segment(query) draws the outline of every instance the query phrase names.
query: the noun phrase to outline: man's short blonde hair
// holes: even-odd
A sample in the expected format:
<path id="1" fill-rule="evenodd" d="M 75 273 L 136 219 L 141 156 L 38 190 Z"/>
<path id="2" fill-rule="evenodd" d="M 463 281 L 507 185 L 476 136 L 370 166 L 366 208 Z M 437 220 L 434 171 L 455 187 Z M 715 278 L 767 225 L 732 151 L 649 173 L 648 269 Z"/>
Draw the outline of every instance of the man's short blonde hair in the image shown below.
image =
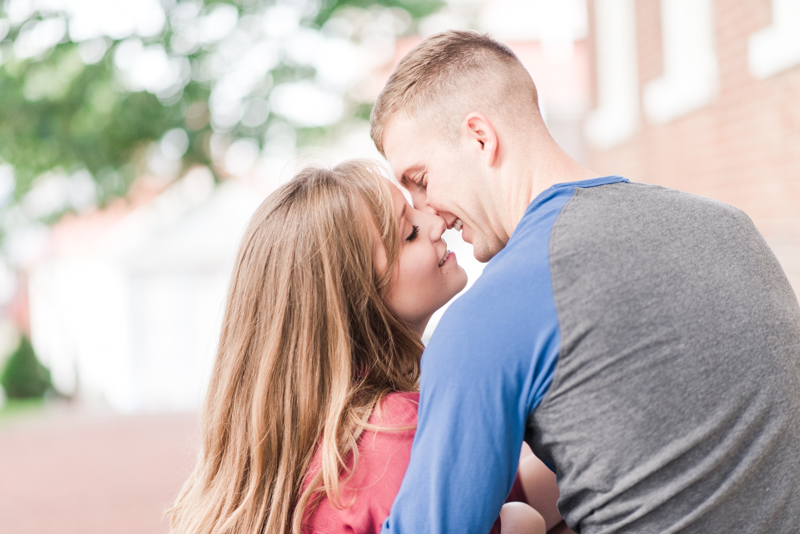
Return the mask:
<path id="1" fill-rule="evenodd" d="M 451 30 L 428 37 L 402 59 L 378 97 L 371 113 L 371 136 L 378 150 L 384 155 L 383 139 L 387 125 L 396 116 L 425 119 L 425 123 L 444 130 L 445 137 L 455 140 L 460 124 L 467 112 L 473 111 L 501 113 L 506 119 L 521 127 L 531 118 L 531 111 L 538 117 L 538 98 L 536 88 L 530 76 L 514 53 L 505 45 L 484 34 L 474 31 Z"/>

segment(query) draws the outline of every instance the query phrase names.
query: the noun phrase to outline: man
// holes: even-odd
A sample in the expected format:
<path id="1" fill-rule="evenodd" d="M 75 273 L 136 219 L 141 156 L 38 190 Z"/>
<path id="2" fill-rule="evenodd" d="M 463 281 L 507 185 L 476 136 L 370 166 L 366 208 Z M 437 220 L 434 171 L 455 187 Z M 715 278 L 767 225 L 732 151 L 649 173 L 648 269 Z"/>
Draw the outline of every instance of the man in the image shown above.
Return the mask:
<path id="1" fill-rule="evenodd" d="M 488 532 L 512 484 L 522 439 L 556 472 L 560 491 L 559 507 L 570 528 L 581 533 L 621 532 L 784 533 L 800 531 L 800 306 L 779 264 L 747 216 L 729 205 L 672 190 L 595 175 L 568 156 L 551 138 L 539 113 L 535 85 L 509 48 L 475 32 L 450 31 L 428 38 L 402 60 L 379 97 L 372 114 L 372 138 L 418 206 L 439 214 L 473 246 L 476 258 L 488 264 L 480 280 L 446 312 L 423 356 L 419 424 L 408 472 L 382 532 L 396 534 Z"/>

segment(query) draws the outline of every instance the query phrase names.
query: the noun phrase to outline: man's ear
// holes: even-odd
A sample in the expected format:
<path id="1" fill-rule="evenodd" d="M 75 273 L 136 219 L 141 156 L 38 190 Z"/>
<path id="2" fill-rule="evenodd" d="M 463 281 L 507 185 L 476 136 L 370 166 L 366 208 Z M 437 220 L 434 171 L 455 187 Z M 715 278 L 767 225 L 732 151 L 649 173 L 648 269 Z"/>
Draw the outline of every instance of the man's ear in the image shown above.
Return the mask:
<path id="1" fill-rule="evenodd" d="M 471 112 L 465 118 L 462 124 L 462 134 L 465 138 L 466 142 L 479 152 L 479 157 L 485 161 L 487 165 L 493 166 L 497 157 L 498 143 L 497 132 L 486 116 L 477 112 Z"/>

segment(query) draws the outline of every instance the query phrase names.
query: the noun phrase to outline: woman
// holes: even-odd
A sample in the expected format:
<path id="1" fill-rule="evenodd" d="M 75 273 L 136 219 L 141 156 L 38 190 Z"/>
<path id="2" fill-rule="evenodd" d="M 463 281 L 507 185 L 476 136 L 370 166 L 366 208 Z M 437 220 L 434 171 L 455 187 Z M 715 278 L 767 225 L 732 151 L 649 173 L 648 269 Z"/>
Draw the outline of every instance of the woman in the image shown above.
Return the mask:
<path id="1" fill-rule="evenodd" d="M 241 244 L 231 281 L 216 360 L 202 417 L 203 440 L 198 463 L 171 510 L 173 533 L 298 534 L 302 532 L 376 532 L 387 514 L 407 464 L 416 413 L 416 395 L 422 346 L 420 336 L 432 314 L 466 285 L 466 275 L 441 239 L 445 226 L 441 218 L 414 210 L 374 163 L 350 160 L 330 170 L 307 168 L 269 197 L 254 214 Z M 530 521 L 533 526 L 516 532 L 544 532 L 544 519 L 528 505 L 515 504 L 503 510 L 503 532 Z M 548 524 L 559 521 L 551 490 L 545 505 Z M 517 481 L 517 493 L 531 493 L 526 482 Z M 526 481 L 538 485 L 537 473 Z"/>

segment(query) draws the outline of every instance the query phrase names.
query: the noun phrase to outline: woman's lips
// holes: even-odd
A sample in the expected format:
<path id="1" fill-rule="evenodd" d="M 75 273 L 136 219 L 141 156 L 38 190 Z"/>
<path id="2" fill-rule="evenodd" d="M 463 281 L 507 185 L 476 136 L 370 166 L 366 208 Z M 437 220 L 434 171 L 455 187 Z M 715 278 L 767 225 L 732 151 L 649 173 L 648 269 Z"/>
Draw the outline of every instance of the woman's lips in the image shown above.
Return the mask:
<path id="1" fill-rule="evenodd" d="M 439 268 L 445 265 L 448 261 L 455 257 L 455 255 L 452 251 L 446 250 L 445 254 L 439 264 Z"/>

